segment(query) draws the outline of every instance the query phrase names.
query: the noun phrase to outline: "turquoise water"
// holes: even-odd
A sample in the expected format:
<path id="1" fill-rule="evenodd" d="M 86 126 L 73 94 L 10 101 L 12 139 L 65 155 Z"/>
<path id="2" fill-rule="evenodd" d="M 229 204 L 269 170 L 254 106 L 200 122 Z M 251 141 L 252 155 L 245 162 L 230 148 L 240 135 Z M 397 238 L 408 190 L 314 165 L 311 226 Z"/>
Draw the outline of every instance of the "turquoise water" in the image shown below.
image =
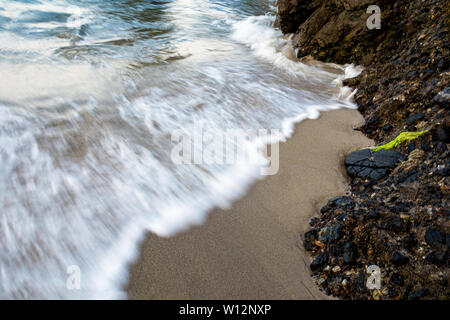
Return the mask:
<path id="1" fill-rule="evenodd" d="M 348 100 L 349 92 L 340 87 L 340 81 L 349 70 L 339 66 L 298 62 L 288 39 L 273 27 L 275 9 L 273 1 L 217 1 L 195 0 L 151 1 L 38 0 L 22 1 L 0 0 L 0 254 L 0 298 L 125 298 L 123 288 L 127 280 L 127 263 L 136 258 L 138 242 L 147 230 L 167 237 L 194 224 L 201 224 L 208 210 L 217 206 L 226 207 L 243 194 L 249 185 L 259 178 L 259 167 L 251 164 L 217 164 L 175 165 L 171 159 L 171 133 L 180 129 L 191 132 L 198 121 L 219 132 L 230 128 L 280 130 L 286 138 L 292 133 L 292 124 L 308 117 L 317 117 L 321 110 L 353 106 Z M 66 285 L 69 265 L 79 266 L 82 278 L 80 290 L 69 290 Z"/>

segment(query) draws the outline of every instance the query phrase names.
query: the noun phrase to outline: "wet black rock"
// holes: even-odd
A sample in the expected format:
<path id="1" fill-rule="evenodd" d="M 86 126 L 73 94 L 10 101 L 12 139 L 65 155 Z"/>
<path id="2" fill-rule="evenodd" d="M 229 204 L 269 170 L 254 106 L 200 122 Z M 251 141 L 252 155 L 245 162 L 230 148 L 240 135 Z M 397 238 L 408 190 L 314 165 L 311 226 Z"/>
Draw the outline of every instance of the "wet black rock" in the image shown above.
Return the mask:
<path id="1" fill-rule="evenodd" d="M 403 241 L 403 243 L 406 248 L 411 250 L 412 249 L 416 246 L 418 242 L 417 237 L 413 234 L 406 236 Z"/>
<path id="2" fill-rule="evenodd" d="M 362 293 L 366 293 L 368 292 L 366 284 L 366 274 L 363 272 L 359 272 L 359 273 L 355 281 L 355 285 L 357 292 Z"/>
<path id="3" fill-rule="evenodd" d="M 420 121 L 424 119 L 425 115 L 424 113 L 418 113 L 408 117 L 406 123 L 408 126 L 413 125 Z"/>
<path id="4" fill-rule="evenodd" d="M 389 170 L 395 168 L 399 161 L 403 161 L 406 160 L 406 156 L 394 150 L 382 150 L 374 152 L 369 149 L 363 149 L 351 153 L 346 157 L 345 162 L 349 176 L 352 177 L 358 177 L 363 179 L 378 180 L 386 176 L 389 172 Z"/>
<path id="5" fill-rule="evenodd" d="M 392 258 L 391 259 L 391 263 L 397 266 L 403 265 L 408 263 L 409 261 L 409 257 L 406 256 L 399 252 L 395 252 Z"/>
<path id="6" fill-rule="evenodd" d="M 427 288 L 423 288 L 418 290 L 417 290 L 413 292 L 410 296 L 410 299 L 413 300 L 417 300 L 427 296 L 429 294 L 429 290 Z"/>
<path id="7" fill-rule="evenodd" d="M 390 209 L 392 210 L 391 211 L 395 213 L 408 212 L 410 208 L 414 206 L 413 203 L 409 202 L 403 202 L 397 201 Z M 405 183 L 409 183 L 410 182 L 415 180 L 410 178 L 412 177 L 416 177 L 417 176 L 417 172 L 415 170 L 411 170 L 407 172 L 409 177 L 405 180 Z"/>
<path id="8" fill-rule="evenodd" d="M 416 150 L 416 146 L 415 142 L 411 142 L 408 146 L 408 150 L 407 148 L 408 153 L 411 153 L 415 148 Z"/>
<path id="9" fill-rule="evenodd" d="M 331 199 L 328 203 L 328 206 L 331 207 L 340 207 L 344 209 L 349 210 L 353 209 L 355 206 L 355 202 L 351 197 L 347 196 L 342 196 Z"/>
<path id="10" fill-rule="evenodd" d="M 350 210 L 354 208 L 355 206 L 355 201 L 351 197 L 345 196 L 341 196 L 329 200 L 327 204 L 328 205 L 323 206 L 320 211 L 323 215 L 324 214 L 334 208 L 339 207 L 345 210 Z"/>
<path id="11" fill-rule="evenodd" d="M 355 262 L 357 257 L 357 247 L 353 242 L 349 241 L 350 242 L 345 243 L 344 248 L 344 252 L 343 257 L 344 263 L 349 264 L 351 264 Z"/>
<path id="12" fill-rule="evenodd" d="M 447 147 L 445 143 L 440 142 L 436 144 L 435 148 L 436 152 L 440 153 L 444 153 L 447 149 Z"/>
<path id="13" fill-rule="evenodd" d="M 433 137 L 434 140 L 446 143 L 449 143 L 450 141 L 450 134 L 448 128 L 438 128 L 434 134 Z"/>
<path id="14" fill-rule="evenodd" d="M 320 221 L 320 219 L 316 217 L 312 217 L 314 218 L 311 218 L 310 223 L 309 223 L 311 227 L 313 227 L 317 225 Z"/>
<path id="15" fill-rule="evenodd" d="M 404 278 L 402 274 L 398 273 L 393 273 L 391 276 L 391 277 L 390 281 L 394 284 L 399 286 L 403 286 L 404 284 Z"/>
<path id="16" fill-rule="evenodd" d="M 327 205 L 326 205 L 322 207 L 320 211 L 322 215 L 323 214 L 327 212 L 332 208 Z"/>
<path id="17" fill-rule="evenodd" d="M 448 177 L 450 174 L 450 167 L 445 167 L 447 168 L 444 168 L 438 171 L 437 174 L 443 177 Z"/>
<path id="18" fill-rule="evenodd" d="M 425 239 L 427 243 L 428 244 L 433 247 L 438 245 L 441 244 L 445 244 L 446 240 L 446 235 L 445 233 L 440 231 L 433 228 L 429 228 L 431 229 L 428 229 L 425 235 Z"/>
<path id="19" fill-rule="evenodd" d="M 318 240 L 322 242 L 327 244 L 334 243 L 338 241 L 342 238 L 342 232 L 343 228 L 341 224 L 339 223 L 335 223 L 330 226 L 320 229 L 318 233 Z"/>
<path id="20" fill-rule="evenodd" d="M 406 228 L 406 224 L 405 224 L 403 219 L 398 216 L 390 216 L 384 220 L 380 225 L 381 228 L 384 229 L 392 231 L 398 233 L 404 231 Z"/>
<path id="21" fill-rule="evenodd" d="M 376 210 L 369 210 L 366 215 L 367 218 L 370 219 L 378 219 L 380 216 L 379 212 Z"/>
<path id="22" fill-rule="evenodd" d="M 345 165 L 350 166 L 355 165 L 359 165 L 368 164 L 368 162 L 372 154 L 371 150 L 369 149 L 362 149 L 351 153 L 346 157 L 345 161 Z"/>
<path id="23" fill-rule="evenodd" d="M 342 247 L 338 245 L 330 245 L 329 248 L 329 252 L 332 256 L 337 257 L 341 256 L 342 254 Z"/>
<path id="24" fill-rule="evenodd" d="M 342 214 L 337 217 L 336 216 L 336 220 L 341 221 L 339 222 L 344 222 L 349 218 L 349 214 L 345 213 Z"/>
<path id="25" fill-rule="evenodd" d="M 306 250 L 309 251 L 313 250 L 315 247 L 315 242 L 317 238 L 317 231 L 316 229 L 312 229 L 312 230 L 306 232 L 303 236 L 303 245 Z"/>
<path id="26" fill-rule="evenodd" d="M 320 1 L 302 1 L 280 0 L 278 3 L 278 8 L 277 19 L 276 24 L 279 26 L 283 33 L 291 33 L 297 31 L 299 25 L 305 21 L 314 11 L 320 5 Z"/>
<path id="27" fill-rule="evenodd" d="M 379 117 L 375 116 L 368 119 L 365 123 L 362 128 L 365 132 L 371 133 L 377 130 L 380 121 Z M 376 91 L 376 88 L 375 89 Z"/>
<path id="28" fill-rule="evenodd" d="M 392 130 L 393 128 L 394 127 L 390 124 L 387 124 L 383 126 L 383 130 L 386 132 L 388 132 Z"/>
<path id="29" fill-rule="evenodd" d="M 449 254 L 448 250 L 444 251 L 440 250 L 435 250 L 426 256 L 425 261 L 430 264 L 432 264 L 437 266 L 441 266 L 447 263 L 449 259 Z"/>
<path id="30" fill-rule="evenodd" d="M 429 143 L 425 142 L 423 144 L 422 142 L 421 149 L 426 152 L 430 152 L 432 149 Z"/>
<path id="31" fill-rule="evenodd" d="M 310 265 L 310 269 L 314 272 L 322 268 L 327 264 L 329 257 L 328 253 L 324 252 L 323 252 L 316 257 Z"/>
<path id="32" fill-rule="evenodd" d="M 438 93 L 434 98 L 434 101 L 443 106 L 447 108 L 450 106 L 450 87 L 448 87 Z"/>
<path id="33" fill-rule="evenodd" d="M 398 297 L 399 294 L 397 290 L 393 287 L 392 287 L 388 289 L 388 293 L 389 297 L 394 298 Z"/>
<path id="34" fill-rule="evenodd" d="M 373 153 L 373 155 L 375 163 L 375 166 L 379 168 L 388 168 L 392 169 L 395 168 L 398 162 L 406 160 L 406 156 L 394 150 L 381 150 Z"/>
<path id="35" fill-rule="evenodd" d="M 376 169 L 368 167 L 358 167 L 354 166 L 356 167 L 348 168 L 348 171 L 349 175 L 353 176 L 357 176 L 363 179 L 375 180 L 376 181 L 384 177 L 388 174 L 388 170 L 384 169 Z"/>

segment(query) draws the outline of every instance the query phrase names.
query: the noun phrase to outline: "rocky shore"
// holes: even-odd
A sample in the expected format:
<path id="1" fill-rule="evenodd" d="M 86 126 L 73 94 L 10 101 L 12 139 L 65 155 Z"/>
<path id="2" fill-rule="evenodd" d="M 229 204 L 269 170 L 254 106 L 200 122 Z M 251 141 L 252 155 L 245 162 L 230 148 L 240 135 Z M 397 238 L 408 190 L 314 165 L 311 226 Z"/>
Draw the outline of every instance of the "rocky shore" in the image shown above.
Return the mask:
<path id="1" fill-rule="evenodd" d="M 345 84 L 358 89 L 355 98 L 359 109 L 366 121 L 360 130 L 375 141 L 380 148 L 358 150 L 346 156 L 345 165 L 351 180 L 348 194 L 329 200 L 310 223 L 311 229 L 302 235 L 304 248 L 312 254 L 311 272 L 316 282 L 327 294 L 346 299 L 449 299 L 450 233 L 450 158 L 450 117 L 449 22 L 450 2 L 435 0 L 376 1 L 358 0 L 278 0 L 278 25 L 284 33 L 293 33 L 292 40 L 299 58 L 310 56 L 326 62 L 361 64 L 365 69 L 358 77 L 347 80 Z M 366 9 L 371 5 L 377 5 L 381 10 L 381 29 L 369 29 L 365 23 L 371 15 Z M 370 276 L 366 269 L 373 265 L 379 267 L 381 283 L 379 289 L 368 289 L 367 282 Z"/>

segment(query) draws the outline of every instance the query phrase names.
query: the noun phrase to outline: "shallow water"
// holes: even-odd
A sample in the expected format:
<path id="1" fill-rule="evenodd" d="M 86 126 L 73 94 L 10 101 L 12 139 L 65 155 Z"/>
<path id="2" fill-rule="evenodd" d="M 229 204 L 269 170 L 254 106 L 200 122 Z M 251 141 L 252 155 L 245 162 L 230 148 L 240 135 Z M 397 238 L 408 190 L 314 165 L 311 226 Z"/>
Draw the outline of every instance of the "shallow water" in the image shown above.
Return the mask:
<path id="1" fill-rule="evenodd" d="M 273 1 L 206 0 L 112 1 L 88 0 L 0 0 L 0 298 L 126 298 L 122 289 L 127 279 L 126 265 L 137 255 L 137 243 L 147 229 L 165 237 L 203 221 L 208 210 L 215 206 L 225 207 L 244 193 L 248 185 L 260 177 L 258 164 L 214 164 L 176 165 L 171 158 L 171 134 L 180 128 L 190 133 L 199 122 L 218 132 L 231 128 L 256 129 L 279 129 L 286 138 L 292 133 L 292 124 L 303 119 L 317 117 L 321 110 L 353 106 L 349 100 L 349 92 L 340 86 L 340 81 L 351 69 L 334 65 L 306 64 L 297 61 L 288 39 L 273 27 L 275 9 Z M 69 265 L 79 266 L 81 273 L 81 290 L 69 290 L 66 285 Z"/>

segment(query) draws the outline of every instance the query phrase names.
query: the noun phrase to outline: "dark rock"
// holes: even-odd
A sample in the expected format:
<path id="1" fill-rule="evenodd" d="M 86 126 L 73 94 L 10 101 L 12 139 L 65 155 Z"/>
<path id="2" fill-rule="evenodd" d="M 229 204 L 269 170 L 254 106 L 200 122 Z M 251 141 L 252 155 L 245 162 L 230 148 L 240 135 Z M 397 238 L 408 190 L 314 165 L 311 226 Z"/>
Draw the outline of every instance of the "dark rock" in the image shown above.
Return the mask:
<path id="1" fill-rule="evenodd" d="M 361 177 L 365 179 L 371 179 L 376 181 L 379 180 L 384 177 L 388 174 L 388 171 L 385 169 L 375 169 L 377 170 L 372 170 L 363 172 L 361 173 Z"/>
<path id="2" fill-rule="evenodd" d="M 446 144 L 442 142 L 438 142 L 435 147 L 435 151 L 438 153 L 443 153 L 447 151 L 447 146 Z"/>
<path id="3" fill-rule="evenodd" d="M 362 128 L 365 132 L 370 133 L 376 130 L 377 129 L 380 122 L 380 118 L 376 116 L 368 119 L 365 123 Z M 371 91 L 375 92 L 377 90 L 377 86 L 371 86 L 373 87 L 369 88 L 369 92 Z"/>
<path id="4" fill-rule="evenodd" d="M 297 31 L 299 25 L 303 23 L 320 4 L 320 1 L 309 0 L 305 1 L 279 0 L 278 3 L 278 24 L 283 33 L 289 33 Z"/>
<path id="5" fill-rule="evenodd" d="M 383 131 L 388 132 L 392 130 L 393 128 L 393 126 L 391 124 L 387 124 L 383 126 Z"/>
<path id="6" fill-rule="evenodd" d="M 405 224 L 403 220 L 403 219 L 398 216 L 389 216 L 385 221 L 381 222 L 380 227 L 383 229 L 389 230 L 394 232 L 399 233 L 405 230 Z"/>
<path id="7" fill-rule="evenodd" d="M 360 293 L 364 293 L 368 291 L 367 289 L 366 282 L 366 275 L 364 272 L 360 272 L 355 282 L 355 286 L 357 291 Z"/>
<path id="8" fill-rule="evenodd" d="M 448 108 L 450 105 L 450 87 L 448 87 L 438 93 L 434 98 L 434 101 L 443 106 Z"/>
<path id="9" fill-rule="evenodd" d="M 320 221 L 320 219 L 316 217 L 312 217 L 314 218 L 311 218 L 310 223 L 309 223 L 311 227 L 313 227 L 317 225 Z"/>
<path id="10" fill-rule="evenodd" d="M 430 152 L 432 150 L 430 144 L 426 142 L 424 142 L 423 144 L 422 142 L 421 149 L 426 152 Z"/>
<path id="11" fill-rule="evenodd" d="M 370 176 L 370 172 L 364 172 L 362 171 L 367 169 L 366 167 L 356 166 L 348 166 L 347 168 L 347 172 L 349 176 L 353 178 L 358 177 L 365 179 L 366 179 L 369 174 Z M 373 169 L 370 169 L 370 171 L 373 171 Z"/>
<path id="12" fill-rule="evenodd" d="M 404 255 L 399 252 L 395 252 L 392 258 L 391 259 L 391 263 L 397 266 L 403 265 L 408 263 L 410 258 Z"/>
<path id="13" fill-rule="evenodd" d="M 406 159 L 405 155 L 394 150 L 379 150 L 381 151 L 374 152 L 374 158 L 375 164 L 377 168 L 391 168 L 391 169 L 395 168 L 398 162 L 406 160 Z"/>
<path id="14" fill-rule="evenodd" d="M 410 296 L 410 299 L 413 300 L 417 300 L 426 296 L 429 294 L 429 290 L 427 288 L 423 288 L 413 292 Z"/>
<path id="15" fill-rule="evenodd" d="M 424 119 L 425 115 L 424 113 L 418 113 L 408 117 L 408 118 L 406 122 L 407 125 L 411 125 L 415 124 L 420 121 Z"/>
<path id="16" fill-rule="evenodd" d="M 343 259 L 345 264 L 351 264 L 355 262 L 357 257 L 357 247 L 353 242 L 349 241 L 344 246 Z"/>
<path id="17" fill-rule="evenodd" d="M 441 286 L 446 287 L 448 286 L 448 279 L 444 277 L 439 277 L 438 282 Z"/>
<path id="18" fill-rule="evenodd" d="M 334 257 L 338 257 L 342 255 L 342 247 L 341 247 L 337 245 L 330 245 L 329 247 L 329 251 Z"/>
<path id="19" fill-rule="evenodd" d="M 404 212 L 408 212 L 410 207 L 412 207 L 411 203 L 403 202 L 398 201 L 390 208 L 392 212 L 399 213 Z M 413 177 L 418 175 L 416 174 L 418 173 L 410 172 L 414 170 L 407 172 L 412 175 L 404 182 L 407 183 L 413 181 L 413 180 L 409 178 Z"/>
<path id="20" fill-rule="evenodd" d="M 438 128 L 434 134 L 433 136 L 434 140 L 440 141 L 445 143 L 449 143 L 450 141 L 450 134 L 448 128 Z"/>
<path id="21" fill-rule="evenodd" d="M 441 266 L 445 264 L 445 254 L 441 253 L 443 252 L 434 251 L 432 252 L 426 256 L 425 261 L 430 264 L 433 264 L 437 266 Z"/>
<path id="22" fill-rule="evenodd" d="M 376 210 L 369 210 L 366 215 L 368 219 L 378 219 L 380 216 L 379 212 Z"/>
<path id="23" fill-rule="evenodd" d="M 399 294 L 397 290 L 393 287 L 389 288 L 388 291 L 389 297 L 394 298 L 398 297 Z"/>
<path id="24" fill-rule="evenodd" d="M 448 177 L 450 174 L 450 168 L 446 167 L 448 168 L 444 168 L 440 170 L 436 173 L 439 173 L 437 174 L 443 177 Z"/>
<path id="25" fill-rule="evenodd" d="M 405 300 L 408 299 L 410 295 L 413 288 L 413 285 L 410 284 L 408 285 L 407 286 L 403 294 L 402 300 L 403 299 Z"/>
<path id="26" fill-rule="evenodd" d="M 330 206 L 334 206 L 341 207 L 347 210 L 350 210 L 354 208 L 355 207 L 355 203 L 353 199 L 351 197 L 345 196 L 341 196 L 330 200 L 328 204 Z"/>
<path id="27" fill-rule="evenodd" d="M 347 156 L 345 160 L 345 164 L 346 166 L 359 165 L 363 165 L 365 161 L 369 161 L 369 157 L 370 158 L 372 153 L 370 149 L 362 149 L 351 153 Z"/>
<path id="28" fill-rule="evenodd" d="M 342 231 L 343 227 L 340 223 L 336 223 L 332 225 L 331 226 L 322 228 L 318 233 L 318 240 L 322 242 L 327 244 L 334 243 L 338 241 L 342 238 Z"/>
<path id="29" fill-rule="evenodd" d="M 315 229 L 313 229 L 303 234 L 303 245 L 305 249 L 305 250 L 310 251 L 314 249 L 316 247 L 315 242 L 317 238 L 317 230 Z"/>
<path id="30" fill-rule="evenodd" d="M 328 253 L 324 252 L 323 252 L 316 257 L 310 265 L 310 269 L 314 272 L 317 271 L 322 268 L 327 264 L 329 257 Z"/>
<path id="31" fill-rule="evenodd" d="M 416 148 L 416 144 L 413 142 L 409 144 L 408 149 L 408 153 L 410 153 Z"/>
<path id="32" fill-rule="evenodd" d="M 390 281 L 394 284 L 399 286 L 403 286 L 404 284 L 404 278 L 402 274 L 398 273 L 393 273 L 391 276 L 391 277 Z"/>
<path id="33" fill-rule="evenodd" d="M 433 247 L 438 245 L 441 244 L 445 244 L 446 240 L 446 234 L 433 228 L 429 228 L 431 229 L 428 229 L 425 235 L 425 239 L 427 243 L 428 244 Z"/>
<path id="34" fill-rule="evenodd" d="M 346 157 L 345 162 L 349 176 L 354 177 L 359 177 L 363 179 L 375 180 L 376 181 L 382 178 L 388 174 L 388 169 L 393 169 L 399 161 L 407 160 L 403 154 L 393 150 L 382 150 L 374 152 L 368 149 L 361 149 L 350 154 Z"/>
<path id="35" fill-rule="evenodd" d="M 331 209 L 331 207 L 327 205 L 323 206 L 320 211 L 322 214 L 323 214 L 327 212 Z"/>
<path id="36" fill-rule="evenodd" d="M 413 234 L 405 237 L 403 241 L 404 246 L 408 249 L 412 249 L 417 245 L 418 241 L 415 235 Z"/>

